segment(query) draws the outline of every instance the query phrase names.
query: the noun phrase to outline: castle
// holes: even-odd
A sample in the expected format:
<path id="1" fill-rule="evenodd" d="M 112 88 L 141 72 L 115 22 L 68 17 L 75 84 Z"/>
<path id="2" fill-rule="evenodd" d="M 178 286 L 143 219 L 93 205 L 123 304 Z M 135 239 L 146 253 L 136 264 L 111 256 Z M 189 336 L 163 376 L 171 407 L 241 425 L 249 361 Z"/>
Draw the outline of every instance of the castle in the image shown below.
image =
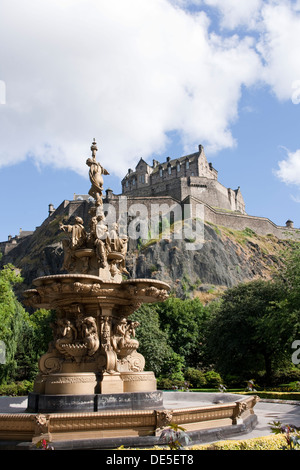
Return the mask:
<path id="1" fill-rule="evenodd" d="M 122 198 L 126 198 L 126 206 L 130 216 L 130 208 L 140 204 L 148 208 L 148 214 L 152 213 L 149 209 L 156 205 L 162 216 L 167 214 L 168 210 L 178 204 L 183 208 L 188 206 L 191 217 L 195 217 L 197 206 L 201 205 L 203 209 L 202 215 L 205 222 L 218 226 L 222 226 L 236 230 L 250 229 L 259 235 L 273 235 L 280 239 L 291 239 L 300 240 L 300 230 L 296 229 L 292 221 L 288 219 L 284 226 L 279 226 L 266 217 L 253 216 L 246 213 L 244 200 L 240 188 L 235 189 L 227 188 L 218 181 L 218 172 L 207 160 L 203 146 L 199 145 L 198 152 L 175 159 L 167 158 L 165 162 L 161 163 L 156 160 L 150 165 L 141 158 L 137 164 L 135 170 L 129 169 L 126 175 L 121 182 L 122 186 L 122 194 L 114 195 L 111 189 L 107 189 L 104 202 L 114 205 L 116 209 L 117 218 L 119 218 L 118 207 Z M 75 196 L 68 211 L 70 216 L 80 199 L 88 199 L 88 196 Z"/>
<path id="2" fill-rule="evenodd" d="M 230 188 L 225 188 L 218 180 L 218 172 L 206 158 L 203 146 L 199 144 L 199 151 L 195 153 L 172 160 L 169 156 L 163 164 L 153 159 L 153 166 L 149 165 L 141 158 L 134 171 L 129 169 L 127 174 L 122 181 L 122 194 L 126 196 L 145 197 L 169 196 L 179 202 L 183 201 L 190 196 L 195 198 L 209 206 L 245 214 L 245 203 L 240 188 L 233 190 Z"/>

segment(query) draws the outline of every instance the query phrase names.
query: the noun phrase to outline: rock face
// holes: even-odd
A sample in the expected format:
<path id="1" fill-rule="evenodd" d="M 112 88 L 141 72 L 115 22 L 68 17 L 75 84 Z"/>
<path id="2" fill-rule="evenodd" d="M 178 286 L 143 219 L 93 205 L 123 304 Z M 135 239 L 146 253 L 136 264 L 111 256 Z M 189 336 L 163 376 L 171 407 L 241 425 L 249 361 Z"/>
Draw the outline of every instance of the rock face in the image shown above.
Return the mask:
<path id="1" fill-rule="evenodd" d="M 184 297 L 211 290 L 213 286 L 225 288 L 231 287 L 241 282 L 258 278 L 268 279 L 271 275 L 280 265 L 279 253 L 289 246 L 290 242 L 279 240 L 274 237 L 260 237 L 253 233 L 236 232 L 205 224 L 204 229 L 204 243 L 201 249 L 194 251 L 188 251 L 184 240 L 163 239 L 139 251 L 131 251 L 128 257 L 128 269 L 134 277 L 147 277 L 151 276 L 157 279 L 163 280 L 171 285 L 177 296 Z"/>
<path id="2" fill-rule="evenodd" d="M 205 223 L 203 244 L 202 248 L 194 251 L 187 250 L 187 241 L 174 239 L 171 228 L 169 236 L 158 240 L 129 240 L 126 268 L 129 273 L 129 278 L 150 278 L 160 280 L 168 283 L 175 294 L 180 297 L 199 295 L 216 287 L 225 288 L 233 286 L 240 282 L 259 278 L 268 279 L 274 270 L 280 266 L 280 254 L 294 242 L 280 240 L 272 235 L 266 236 L 259 236 L 249 229 L 238 231 Z M 89 202 L 84 202 L 80 207 L 77 213 L 73 213 L 70 220 L 63 210 L 46 219 L 42 225 L 31 235 L 25 238 L 1 260 L 2 265 L 10 263 L 20 269 L 24 280 L 22 290 L 30 287 L 33 280 L 38 277 L 62 273 L 63 257 L 62 238 L 66 235 L 60 232 L 59 226 L 60 222 L 67 223 L 77 215 L 81 216 L 88 230 L 89 224 L 88 208 Z"/>

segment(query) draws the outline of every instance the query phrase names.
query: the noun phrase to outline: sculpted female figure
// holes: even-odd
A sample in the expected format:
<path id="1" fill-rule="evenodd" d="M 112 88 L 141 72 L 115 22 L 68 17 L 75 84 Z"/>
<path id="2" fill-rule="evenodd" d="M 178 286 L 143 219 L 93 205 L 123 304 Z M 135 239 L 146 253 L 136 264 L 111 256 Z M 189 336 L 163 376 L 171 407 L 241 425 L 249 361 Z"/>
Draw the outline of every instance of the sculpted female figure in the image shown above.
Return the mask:
<path id="1" fill-rule="evenodd" d="M 59 319 L 57 322 L 57 329 L 58 339 L 56 339 L 56 341 L 55 345 L 59 352 L 63 353 L 61 354 L 66 354 L 66 350 L 64 347 L 65 344 L 69 344 L 75 341 L 77 337 L 77 331 L 73 324 L 69 320 L 65 319 Z"/>
<path id="2" fill-rule="evenodd" d="M 82 333 L 83 339 L 88 349 L 88 355 L 92 355 L 96 352 L 99 347 L 99 340 L 96 322 L 94 317 L 90 316 L 84 319 L 83 321 L 82 328 Z"/>
<path id="3" fill-rule="evenodd" d="M 102 204 L 103 179 L 102 175 L 109 175 L 108 171 L 102 167 L 100 163 L 96 161 L 96 156 L 97 146 L 95 140 L 91 146 L 92 154 L 92 158 L 87 158 L 86 163 L 90 168 L 89 173 L 89 177 L 92 185 L 90 189 L 88 194 L 94 198 L 96 202 L 96 207 Z"/>

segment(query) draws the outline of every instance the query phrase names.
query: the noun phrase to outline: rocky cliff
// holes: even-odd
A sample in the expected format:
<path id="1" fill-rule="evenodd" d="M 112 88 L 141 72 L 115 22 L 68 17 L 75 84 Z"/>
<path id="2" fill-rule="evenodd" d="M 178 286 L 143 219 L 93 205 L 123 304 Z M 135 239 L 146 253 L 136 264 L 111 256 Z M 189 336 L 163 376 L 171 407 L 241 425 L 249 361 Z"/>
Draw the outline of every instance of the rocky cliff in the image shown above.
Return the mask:
<path id="1" fill-rule="evenodd" d="M 197 250 L 191 251 L 186 249 L 187 240 L 178 240 L 174 238 L 175 228 L 171 227 L 167 234 L 163 233 L 159 240 L 129 240 L 127 259 L 127 268 L 130 278 L 150 278 L 162 280 L 170 284 L 173 292 L 179 297 L 198 296 L 205 302 L 216 296 L 219 292 L 240 282 L 259 278 L 268 279 L 281 263 L 281 253 L 295 242 L 286 240 L 280 240 L 272 235 L 264 236 L 259 236 L 249 229 L 238 231 L 205 223 L 204 228 L 203 246 Z M 31 288 L 33 279 L 40 276 L 62 273 L 63 251 L 61 239 L 66 236 L 59 228 L 59 222 L 71 223 L 63 208 L 46 219 L 42 225 L 31 235 L 21 240 L 17 246 L 1 259 L 2 265 L 11 263 L 21 270 L 24 281 L 22 289 Z M 87 231 L 89 226 L 88 211 L 89 202 L 83 202 L 73 214 L 71 220 L 76 215 L 83 217 Z"/>

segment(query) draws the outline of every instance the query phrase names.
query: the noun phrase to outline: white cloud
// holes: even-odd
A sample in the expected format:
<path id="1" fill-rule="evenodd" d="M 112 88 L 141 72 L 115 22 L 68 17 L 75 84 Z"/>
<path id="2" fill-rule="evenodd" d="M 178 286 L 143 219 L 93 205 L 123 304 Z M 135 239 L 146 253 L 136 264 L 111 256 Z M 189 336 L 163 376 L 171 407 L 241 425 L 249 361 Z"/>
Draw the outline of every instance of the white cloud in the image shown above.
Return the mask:
<path id="1" fill-rule="evenodd" d="M 245 1 L 241 0 L 202 0 L 208 6 L 214 7 L 218 9 L 221 15 L 220 19 L 221 27 L 225 29 L 234 29 L 241 26 L 251 29 L 256 28 L 260 15 L 260 11 L 264 0 L 249 0 Z"/>
<path id="2" fill-rule="evenodd" d="M 287 151 L 287 159 L 278 162 L 279 169 L 275 171 L 276 176 L 282 181 L 287 184 L 300 185 L 300 148 L 294 152 Z"/>
<path id="3" fill-rule="evenodd" d="M 279 100 L 293 100 L 295 96 L 295 85 L 300 79 L 300 64 L 299 60 L 300 40 L 300 16 L 299 5 L 295 4 L 291 1 L 283 0 L 274 0 L 265 4 L 262 10 L 262 19 L 263 31 L 257 47 L 265 62 L 263 79 L 271 86 L 273 91 Z"/>
<path id="4" fill-rule="evenodd" d="M 300 77 L 300 64 L 299 60 L 300 40 L 300 1 L 288 0 L 203 0 L 205 5 L 216 8 L 219 13 L 221 29 L 234 30 L 240 26 L 255 38 L 255 48 L 260 55 L 264 66 L 259 80 L 263 81 L 270 86 L 273 92 L 279 100 L 290 100 L 294 101 L 299 99 L 299 90 L 295 90 L 295 84 L 299 83 Z"/>
<path id="5" fill-rule="evenodd" d="M 141 157 L 147 158 L 154 152 L 162 152 L 167 142 L 167 132 L 178 130 L 186 149 L 193 151 L 198 143 L 202 143 L 212 150 L 233 146 L 235 142 L 229 127 L 237 117 L 238 104 L 242 85 L 251 86 L 261 74 L 259 56 L 255 53 L 253 39 L 234 37 L 225 39 L 208 34 L 209 20 L 205 13 L 190 14 L 167 0 L 27 0 L 2 0 L 0 22 L 0 79 L 6 82 L 6 105 L 0 106 L 0 167 L 23 160 L 29 155 L 38 163 L 70 168 L 86 174 L 85 162 L 91 141 L 95 136 L 99 148 L 98 157 L 111 172 L 121 175 Z"/>

